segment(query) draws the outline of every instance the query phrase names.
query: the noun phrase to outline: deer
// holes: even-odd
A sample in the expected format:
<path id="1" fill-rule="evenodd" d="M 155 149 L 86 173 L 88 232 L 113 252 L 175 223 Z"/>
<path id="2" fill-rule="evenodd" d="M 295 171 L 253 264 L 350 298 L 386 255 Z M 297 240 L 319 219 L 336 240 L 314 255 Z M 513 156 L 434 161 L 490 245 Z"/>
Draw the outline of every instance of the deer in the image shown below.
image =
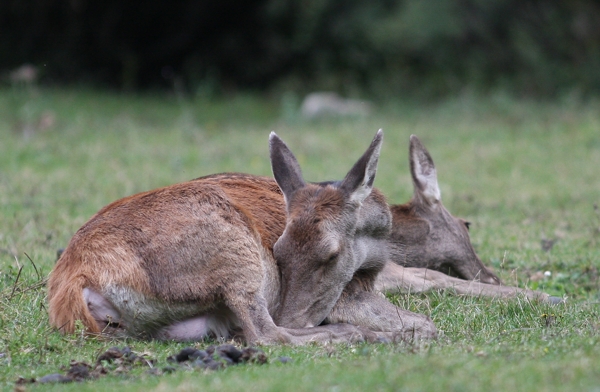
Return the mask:
<path id="1" fill-rule="evenodd" d="M 414 190 L 412 199 L 406 204 L 389 205 L 392 215 L 392 231 L 389 238 L 389 259 L 377 279 L 375 285 L 377 290 L 386 293 L 398 292 L 409 293 L 419 293 L 434 290 L 450 290 L 460 295 L 505 298 L 523 297 L 544 302 L 559 303 L 562 299 L 541 292 L 503 285 L 500 279 L 484 265 L 473 248 L 469 235 L 469 222 L 463 219 L 454 217 L 443 205 L 434 162 L 430 154 L 416 135 L 410 135 L 409 156 L 410 171 Z"/>
<path id="2" fill-rule="evenodd" d="M 305 183 L 298 161 L 284 142 L 273 131 L 269 138 L 270 159 L 274 178 L 238 173 L 215 174 L 126 197 L 104 207 L 75 233 L 50 273 L 48 283 L 49 323 L 64 333 L 73 333 L 81 325 L 88 333 L 161 340 L 196 341 L 209 337 L 219 339 L 238 338 L 249 344 L 286 344 L 409 341 L 437 338 L 437 329 L 429 317 L 398 308 L 375 290 L 376 278 L 388 259 L 387 241 L 392 228 L 392 216 L 385 197 L 373 187 L 384 134 L 379 129 L 368 148 L 342 180 L 317 183 Z"/>

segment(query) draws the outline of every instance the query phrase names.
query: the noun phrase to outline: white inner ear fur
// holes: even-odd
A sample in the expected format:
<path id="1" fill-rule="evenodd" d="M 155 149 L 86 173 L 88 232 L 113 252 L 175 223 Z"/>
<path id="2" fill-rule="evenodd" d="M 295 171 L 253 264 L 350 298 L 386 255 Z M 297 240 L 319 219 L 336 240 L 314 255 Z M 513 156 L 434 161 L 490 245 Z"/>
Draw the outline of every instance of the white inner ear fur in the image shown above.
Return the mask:
<path id="1" fill-rule="evenodd" d="M 365 175 L 362 180 L 359 187 L 350 195 L 350 202 L 361 204 L 370 194 L 373 189 L 373 183 L 375 179 L 375 174 L 377 174 L 377 164 L 379 161 L 379 156 L 381 153 L 381 139 L 378 144 L 369 158 L 369 162 L 367 162 L 367 166 L 365 170 Z M 382 132 L 381 129 L 376 133 L 380 134 Z"/>
<path id="2" fill-rule="evenodd" d="M 381 142 L 373 152 L 367 164 L 364 177 L 359 187 L 352 193 L 350 197 L 350 201 L 356 203 L 362 203 L 370 194 L 373 188 L 373 184 L 377 169 L 381 148 Z"/>
<path id="3" fill-rule="evenodd" d="M 353 203 L 359 204 L 363 202 L 370 194 L 372 190 L 372 187 L 366 185 L 368 181 L 368 178 L 366 177 L 362 184 L 352 193 L 350 197 L 350 201 Z"/>
<path id="4" fill-rule="evenodd" d="M 413 159 L 415 170 L 416 179 L 423 189 L 419 191 L 427 201 L 432 204 L 441 200 L 441 194 L 438 183 L 436 171 L 435 167 L 429 165 L 423 166 L 421 165 L 421 161 L 417 155 Z"/>

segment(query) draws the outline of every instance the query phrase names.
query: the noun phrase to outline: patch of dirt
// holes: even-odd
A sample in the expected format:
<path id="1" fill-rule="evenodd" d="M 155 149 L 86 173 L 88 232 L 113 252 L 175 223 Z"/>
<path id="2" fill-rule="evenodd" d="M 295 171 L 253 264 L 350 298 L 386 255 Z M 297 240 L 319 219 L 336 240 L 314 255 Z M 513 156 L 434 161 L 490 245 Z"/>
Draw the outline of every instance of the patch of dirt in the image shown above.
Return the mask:
<path id="1" fill-rule="evenodd" d="M 108 375 L 128 374 L 134 367 L 148 367 L 147 374 L 158 376 L 171 373 L 182 369 L 205 370 L 210 371 L 224 369 L 225 367 L 249 363 L 264 364 L 268 363 L 268 356 L 261 350 L 253 347 L 243 348 L 238 348 L 230 344 L 224 344 L 216 346 L 210 346 L 204 350 L 188 347 L 167 358 L 168 365 L 160 367 L 154 358 L 150 358 L 148 354 L 139 354 L 134 352 L 128 347 L 112 347 L 99 355 L 94 364 L 83 362 L 71 361 L 68 367 L 61 367 L 62 373 L 54 373 L 38 378 L 25 379 L 21 377 L 16 382 L 16 387 L 34 383 L 43 384 L 65 383 L 78 382 L 95 379 Z M 286 357 L 285 361 L 278 358 L 281 363 L 287 363 L 292 360 Z"/>

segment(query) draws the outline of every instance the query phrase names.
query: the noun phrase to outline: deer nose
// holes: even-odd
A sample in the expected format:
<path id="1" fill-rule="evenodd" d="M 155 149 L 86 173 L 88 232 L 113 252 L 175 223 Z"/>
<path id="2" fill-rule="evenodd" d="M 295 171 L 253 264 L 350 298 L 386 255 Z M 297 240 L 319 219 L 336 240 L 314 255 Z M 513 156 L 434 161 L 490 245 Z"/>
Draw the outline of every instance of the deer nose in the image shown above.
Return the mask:
<path id="1" fill-rule="evenodd" d="M 500 285 L 501 283 L 500 279 L 497 277 L 493 275 L 487 275 L 489 276 L 484 276 L 479 280 L 483 283 L 495 285 Z"/>

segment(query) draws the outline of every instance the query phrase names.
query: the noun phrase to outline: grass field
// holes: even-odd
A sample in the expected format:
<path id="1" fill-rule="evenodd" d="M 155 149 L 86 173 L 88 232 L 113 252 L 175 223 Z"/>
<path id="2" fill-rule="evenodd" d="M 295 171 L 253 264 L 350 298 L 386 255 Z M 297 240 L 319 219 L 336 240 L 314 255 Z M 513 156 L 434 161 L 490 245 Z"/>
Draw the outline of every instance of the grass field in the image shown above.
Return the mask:
<path id="1" fill-rule="evenodd" d="M 472 240 L 484 263 L 492 267 L 506 283 L 536 289 L 566 298 L 566 304 L 551 306 L 521 299 L 505 300 L 454 297 L 448 293 L 394 296 L 389 299 L 408 309 L 430 315 L 441 332 L 438 341 L 416 345 L 376 345 L 285 347 L 263 347 L 271 361 L 266 365 L 245 365 L 211 373 L 181 369 L 164 376 L 148 375 L 145 367 L 79 384 L 24 386 L 28 390 L 179 390 L 312 391 L 407 390 L 477 391 L 481 390 L 542 391 L 561 390 L 600 391 L 600 122 L 600 101 L 580 102 L 574 99 L 545 103 L 512 99 L 502 95 L 479 97 L 466 95 L 437 104 L 419 105 L 407 102 L 381 103 L 373 115 L 363 118 L 302 121 L 292 107 L 275 99 L 240 96 L 215 102 L 160 96 L 136 96 L 84 90 L 50 90 L 0 89 L 0 388 L 10 391 L 18 378 L 37 378 L 60 371 L 71 360 L 94 362 L 97 355 L 111 346 L 126 346 L 157 360 L 157 367 L 167 366 L 166 358 L 186 346 L 173 343 L 98 340 L 81 335 L 61 336 L 48 326 L 44 282 L 56 259 L 56 250 L 65 246 L 74 232 L 102 206 L 130 194 L 217 172 L 238 171 L 270 175 L 267 136 L 274 129 L 297 155 L 307 180 L 340 179 L 366 148 L 378 127 L 385 129 L 385 138 L 376 183 L 393 204 L 408 201 L 412 193 L 407 156 L 409 134 L 418 134 L 436 161 L 443 202 L 452 213 L 470 220 Z M 280 355 L 293 358 L 285 365 L 276 360 Z"/>

